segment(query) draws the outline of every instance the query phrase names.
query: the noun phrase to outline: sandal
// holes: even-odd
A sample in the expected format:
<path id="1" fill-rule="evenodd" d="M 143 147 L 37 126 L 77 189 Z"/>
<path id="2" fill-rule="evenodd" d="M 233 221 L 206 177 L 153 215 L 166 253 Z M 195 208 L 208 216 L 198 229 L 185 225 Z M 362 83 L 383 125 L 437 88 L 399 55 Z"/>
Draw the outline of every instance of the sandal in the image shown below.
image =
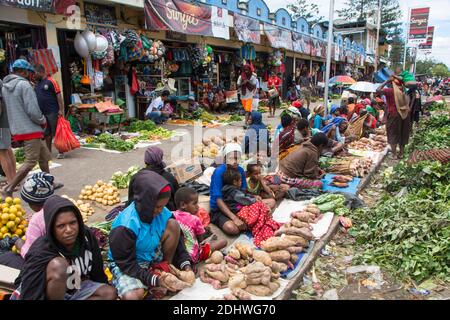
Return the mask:
<path id="1" fill-rule="evenodd" d="M 60 189 L 64 187 L 64 184 L 60 183 L 54 183 L 53 188 L 54 186 L 54 190 L 56 190 Z"/>

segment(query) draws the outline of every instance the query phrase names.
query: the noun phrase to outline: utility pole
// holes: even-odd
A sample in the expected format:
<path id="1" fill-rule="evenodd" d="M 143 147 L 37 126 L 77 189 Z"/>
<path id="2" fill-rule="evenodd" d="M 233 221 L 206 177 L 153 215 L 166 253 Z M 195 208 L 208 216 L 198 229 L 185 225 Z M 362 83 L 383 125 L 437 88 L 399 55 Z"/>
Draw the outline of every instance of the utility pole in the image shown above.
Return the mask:
<path id="1" fill-rule="evenodd" d="M 330 78 L 331 62 L 331 57 L 333 40 L 334 18 L 334 6 L 335 0 L 330 0 L 329 24 L 328 37 L 327 57 L 326 68 L 326 74 L 324 95 L 325 111 L 327 115 L 328 113 L 328 102 L 329 82 Z"/>
<path id="2" fill-rule="evenodd" d="M 403 66 L 403 70 L 407 69 L 406 68 L 406 64 L 407 48 L 408 43 L 409 39 L 409 34 L 410 20 L 411 10 L 409 6 L 408 9 L 408 18 L 406 26 L 408 28 L 406 29 L 407 33 L 404 45 L 404 53 Z"/>
<path id="3" fill-rule="evenodd" d="M 381 25 L 381 1 L 383 0 L 378 0 L 378 9 L 377 28 L 376 45 L 375 54 L 374 69 L 374 73 L 378 71 L 379 50 L 379 40 Z"/>

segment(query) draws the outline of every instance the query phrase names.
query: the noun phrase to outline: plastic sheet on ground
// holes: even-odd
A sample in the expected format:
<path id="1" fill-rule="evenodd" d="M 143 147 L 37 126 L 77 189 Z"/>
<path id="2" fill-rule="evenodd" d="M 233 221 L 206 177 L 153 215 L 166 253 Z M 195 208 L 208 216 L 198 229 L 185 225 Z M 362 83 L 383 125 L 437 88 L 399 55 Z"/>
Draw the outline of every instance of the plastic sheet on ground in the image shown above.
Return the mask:
<path id="1" fill-rule="evenodd" d="M 362 179 L 354 177 L 352 181 L 348 183 L 348 187 L 344 188 L 340 188 L 332 186 L 330 186 L 330 184 L 333 180 L 332 178 L 337 175 L 335 174 L 328 174 L 322 179 L 323 185 L 322 191 L 335 192 L 344 192 L 352 194 L 356 194 L 359 184 L 361 180 Z"/>
<path id="2" fill-rule="evenodd" d="M 294 278 L 299 272 L 301 268 L 309 256 L 311 251 L 314 247 L 315 243 L 315 241 L 310 241 L 308 247 L 305 252 L 302 252 L 297 254 L 298 258 L 297 262 L 294 265 L 294 269 L 281 273 L 281 276 L 285 279 L 289 280 Z"/>
<path id="3" fill-rule="evenodd" d="M 273 219 L 278 222 L 281 223 L 286 223 L 290 221 L 291 219 L 291 213 L 298 211 L 300 211 L 304 209 L 310 201 L 296 201 L 285 199 L 280 203 L 280 204 L 273 214 Z"/>
<path id="4" fill-rule="evenodd" d="M 231 293 L 229 288 L 218 290 L 214 289 L 210 284 L 204 283 L 197 277 L 195 284 L 191 287 L 183 290 L 171 298 L 170 300 L 209 300 L 213 298 L 219 298 L 223 297 L 223 295 Z M 280 287 L 275 293 L 270 296 L 262 297 L 251 295 L 253 300 L 272 300 L 278 296 L 287 287 L 288 281 L 283 279 L 279 279 Z"/>
<path id="5" fill-rule="evenodd" d="M 334 217 L 334 213 L 332 212 L 328 212 L 323 215 L 323 216 L 318 222 L 314 224 L 310 224 L 313 229 L 312 232 L 313 236 L 314 234 L 315 239 L 319 239 L 325 235 L 328 231 L 332 223 Z"/>
<path id="6" fill-rule="evenodd" d="M 372 163 L 376 163 L 380 162 L 384 155 L 386 154 L 387 150 L 380 152 L 370 151 L 366 150 L 348 149 L 349 153 L 355 156 L 358 156 L 371 159 L 374 162 Z"/>

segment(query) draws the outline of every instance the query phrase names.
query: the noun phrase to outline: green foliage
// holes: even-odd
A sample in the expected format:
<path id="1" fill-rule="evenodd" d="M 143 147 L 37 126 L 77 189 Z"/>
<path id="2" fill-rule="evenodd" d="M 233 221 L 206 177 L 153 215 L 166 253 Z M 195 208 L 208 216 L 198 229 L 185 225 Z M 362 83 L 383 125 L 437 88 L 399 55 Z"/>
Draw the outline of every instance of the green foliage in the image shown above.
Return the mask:
<path id="1" fill-rule="evenodd" d="M 126 126 L 126 131 L 131 132 L 139 132 L 144 130 L 149 131 L 156 129 L 156 125 L 153 121 L 149 120 L 141 121 L 143 120 L 138 120 L 131 122 L 129 126 L 127 128 Z"/>
<path id="2" fill-rule="evenodd" d="M 128 188 L 131 178 L 141 169 L 137 166 L 131 166 L 126 173 L 124 173 L 120 171 L 115 172 L 112 177 L 111 179 L 111 183 L 116 187 L 119 189 L 124 189 Z"/>
<path id="3" fill-rule="evenodd" d="M 436 148 L 450 148 L 450 117 L 447 115 L 432 116 L 429 120 L 424 121 L 420 128 L 412 138 L 408 146 L 407 145 L 407 150 L 428 150 Z"/>
<path id="4" fill-rule="evenodd" d="M 123 151 L 129 151 L 133 149 L 134 149 L 134 143 L 127 141 L 121 140 L 123 139 L 118 138 L 106 133 L 103 133 L 95 138 L 93 142 L 94 143 L 99 143 L 104 144 L 106 149 L 112 150 Z"/>
<path id="5" fill-rule="evenodd" d="M 448 67 L 443 63 L 438 63 L 432 67 L 432 72 L 433 76 L 440 77 L 450 77 L 450 71 Z"/>
<path id="6" fill-rule="evenodd" d="M 302 17 L 309 21 L 321 22 L 324 18 L 323 16 L 319 16 L 319 6 L 306 0 L 297 0 L 293 3 L 287 5 L 287 9 L 291 14 L 294 21 L 295 21 Z"/>

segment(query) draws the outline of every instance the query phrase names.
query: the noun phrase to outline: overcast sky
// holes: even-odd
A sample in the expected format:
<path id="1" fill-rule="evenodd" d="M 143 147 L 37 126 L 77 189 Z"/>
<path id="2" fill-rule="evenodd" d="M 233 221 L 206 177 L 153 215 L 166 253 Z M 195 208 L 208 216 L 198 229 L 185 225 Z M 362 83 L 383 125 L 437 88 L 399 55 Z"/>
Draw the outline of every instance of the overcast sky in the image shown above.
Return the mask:
<path id="1" fill-rule="evenodd" d="M 450 68 L 450 0 L 398 0 L 403 10 L 403 21 L 406 21 L 408 17 L 408 7 L 430 7 L 430 20 L 429 25 L 435 26 L 433 47 L 431 56 L 437 60 L 446 63 Z M 296 2 L 292 0 L 265 0 L 272 12 L 279 8 L 286 8 L 286 4 Z M 328 21 L 330 0 L 309 0 L 319 5 L 320 10 L 320 14 L 324 16 Z M 341 9 L 346 1 L 344 0 L 335 0 L 335 9 Z M 334 17 L 337 18 L 337 13 Z"/>

